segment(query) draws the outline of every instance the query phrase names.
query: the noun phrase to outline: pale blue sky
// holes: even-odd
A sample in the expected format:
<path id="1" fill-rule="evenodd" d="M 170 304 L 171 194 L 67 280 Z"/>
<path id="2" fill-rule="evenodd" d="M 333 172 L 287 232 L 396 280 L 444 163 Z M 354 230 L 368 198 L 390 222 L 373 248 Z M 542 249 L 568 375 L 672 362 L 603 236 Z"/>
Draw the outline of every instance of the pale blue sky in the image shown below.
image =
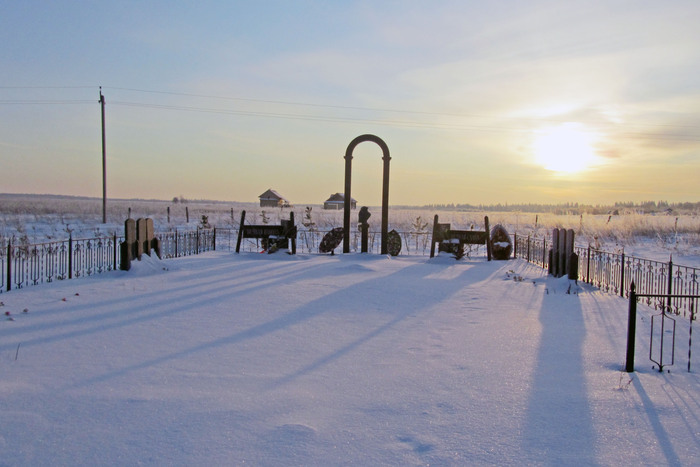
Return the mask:
<path id="1" fill-rule="evenodd" d="M 695 1 L 517 2 L 418 1 L 104 2 L 3 2 L 0 22 L 0 192 L 101 196 L 100 85 L 107 100 L 108 193 L 109 197 L 192 198 L 251 201 L 268 188 L 274 188 L 296 204 L 319 203 L 343 188 L 345 148 L 355 136 L 372 132 L 386 141 L 391 152 L 390 204 L 563 202 L 598 203 L 634 200 L 697 201 L 700 166 L 700 27 L 700 3 Z M 363 205 L 381 204 L 381 153 L 377 146 L 365 142 L 357 148 L 353 162 L 353 196 Z M 548 151 L 573 164 L 552 163 Z"/>

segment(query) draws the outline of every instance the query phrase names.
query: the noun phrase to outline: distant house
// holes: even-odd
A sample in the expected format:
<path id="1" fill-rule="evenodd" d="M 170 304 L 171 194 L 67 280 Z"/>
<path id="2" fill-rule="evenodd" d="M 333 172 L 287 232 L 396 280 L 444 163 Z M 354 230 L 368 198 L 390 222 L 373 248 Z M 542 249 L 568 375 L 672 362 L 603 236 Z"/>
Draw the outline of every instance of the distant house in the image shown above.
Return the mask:
<path id="1" fill-rule="evenodd" d="M 344 193 L 335 193 L 328 198 L 324 203 L 324 209 L 329 210 L 340 210 L 344 209 Z M 352 197 L 350 204 L 352 209 L 356 209 L 357 201 Z"/>
<path id="2" fill-rule="evenodd" d="M 260 203 L 260 207 L 290 207 L 291 205 L 287 199 L 286 199 L 274 190 L 269 189 L 259 196 Z"/>

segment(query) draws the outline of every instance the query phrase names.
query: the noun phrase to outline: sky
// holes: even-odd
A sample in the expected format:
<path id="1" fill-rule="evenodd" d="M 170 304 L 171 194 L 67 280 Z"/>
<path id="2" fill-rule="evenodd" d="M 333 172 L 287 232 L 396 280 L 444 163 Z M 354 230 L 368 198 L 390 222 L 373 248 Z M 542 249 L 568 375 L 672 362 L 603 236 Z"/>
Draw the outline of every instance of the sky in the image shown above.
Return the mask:
<path id="1" fill-rule="evenodd" d="M 389 201 L 391 205 L 527 203 L 566 203 L 605 204 L 621 201 L 699 201 L 697 179 L 700 172 L 700 38 L 700 3 L 693 1 L 526 2 L 419 1 L 113 2 L 1 2 L 0 30 L 0 192 L 102 196 L 102 156 L 100 86 L 105 99 L 107 193 L 109 198 L 202 199 L 253 201 L 270 187 L 295 204 L 320 204 L 332 194 L 344 191 L 345 150 L 356 136 L 372 133 L 386 142 L 391 154 Z M 361 205 L 380 206 L 382 186 L 382 152 L 376 144 L 365 141 L 353 151 L 352 196 Z"/>

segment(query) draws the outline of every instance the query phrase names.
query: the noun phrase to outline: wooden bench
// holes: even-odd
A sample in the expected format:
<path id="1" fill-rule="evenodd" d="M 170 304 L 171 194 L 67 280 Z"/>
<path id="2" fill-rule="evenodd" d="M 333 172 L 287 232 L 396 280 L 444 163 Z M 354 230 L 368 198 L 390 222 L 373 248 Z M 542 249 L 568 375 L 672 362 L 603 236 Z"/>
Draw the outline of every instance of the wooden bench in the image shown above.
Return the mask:
<path id="1" fill-rule="evenodd" d="M 489 230 L 489 221 L 487 216 L 484 217 L 485 231 L 463 230 L 457 230 L 451 229 L 450 223 L 438 223 L 438 215 L 435 215 L 432 236 L 430 257 L 435 257 L 435 244 L 438 243 L 438 251 L 453 253 L 458 259 L 461 258 L 464 246 L 466 244 L 486 245 L 486 248 L 488 261 L 491 261 L 491 246 Z"/>
<path id="2" fill-rule="evenodd" d="M 280 225 L 245 225 L 245 217 L 246 213 L 244 209 L 241 214 L 241 218 L 236 248 L 236 253 L 240 252 L 241 239 L 250 238 L 262 239 L 263 248 L 271 252 L 275 249 L 291 249 L 291 254 L 296 254 L 296 241 L 297 229 L 294 222 L 294 213 L 290 211 L 290 220 L 281 220 Z"/>

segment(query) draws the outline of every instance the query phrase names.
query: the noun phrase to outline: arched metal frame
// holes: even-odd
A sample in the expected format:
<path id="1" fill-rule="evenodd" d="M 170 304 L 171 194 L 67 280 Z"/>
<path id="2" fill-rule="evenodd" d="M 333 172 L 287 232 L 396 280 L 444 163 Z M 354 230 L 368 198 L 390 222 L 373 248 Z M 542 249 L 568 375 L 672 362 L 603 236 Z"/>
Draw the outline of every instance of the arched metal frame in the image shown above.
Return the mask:
<path id="1" fill-rule="evenodd" d="M 382 149 L 383 157 L 382 217 L 381 222 L 381 254 L 387 254 L 388 212 L 390 157 L 388 146 L 382 139 L 374 135 L 366 134 L 358 137 L 351 141 L 346 151 L 345 158 L 345 182 L 344 205 L 344 228 L 343 253 L 350 253 L 350 225 L 351 203 L 351 188 L 352 154 L 356 146 L 361 143 L 367 141 L 374 142 Z"/>

